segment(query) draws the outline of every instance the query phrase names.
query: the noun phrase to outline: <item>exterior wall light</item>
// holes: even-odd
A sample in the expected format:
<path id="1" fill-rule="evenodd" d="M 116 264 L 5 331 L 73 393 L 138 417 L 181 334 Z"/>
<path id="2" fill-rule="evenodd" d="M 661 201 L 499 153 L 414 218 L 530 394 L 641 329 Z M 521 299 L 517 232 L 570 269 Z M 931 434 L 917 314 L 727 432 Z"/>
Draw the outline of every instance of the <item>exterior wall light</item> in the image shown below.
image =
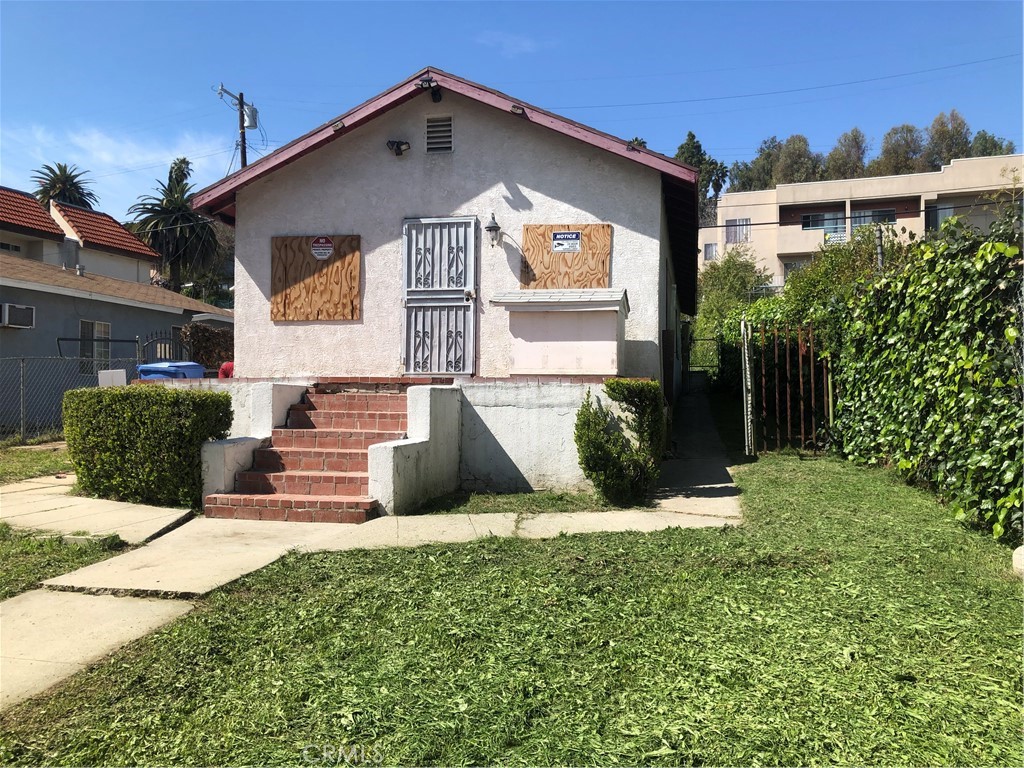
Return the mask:
<path id="1" fill-rule="evenodd" d="M 491 220 L 485 225 L 484 229 L 490 237 L 491 245 L 492 248 L 497 245 L 501 237 L 501 227 L 497 222 L 492 211 Z"/>
<path id="2" fill-rule="evenodd" d="M 401 140 L 389 140 L 386 144 L 387 148 L 394 153 L 395 157 L 400 156 L 405 152 L 410 150 L 411 146 L 409 142 Z"/>
<path id="3" fill-rule="evenodd" d="M 511 106 L 510 111 L 512 114 L 519 115 L 525 115 L 525 109 L 519 105 L 515 104 Z"/>

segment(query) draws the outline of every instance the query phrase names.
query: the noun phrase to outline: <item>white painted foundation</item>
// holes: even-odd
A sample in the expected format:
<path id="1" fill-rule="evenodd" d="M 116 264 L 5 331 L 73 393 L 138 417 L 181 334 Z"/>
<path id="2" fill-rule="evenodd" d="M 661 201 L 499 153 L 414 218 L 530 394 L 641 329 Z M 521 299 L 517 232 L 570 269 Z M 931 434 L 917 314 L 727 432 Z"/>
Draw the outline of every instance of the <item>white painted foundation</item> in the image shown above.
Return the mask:
<path id="1" fill-rule="evenodd" d="M 462 399 L 459 387 L 419 386 L 408 389 L 408 438 L 370 446 L 368 456 L 369 494 L 377 499 L 386 514 L 406 514 L 412 512 L 426 501 L 453 491 L 459 487 L 460 428 L 461 422 Z"/>
<path id="2" fill-rule="evenodd" d="M 589 388 L 597 395 L 601 394 L 601 385 L 545 383 L 496 382 L 463 385 L 461 483 L 465 489 L 507 492 L 546 489 L 583 489 L 592 487 L 580 468 L 574 437 L 575 418 Z"/>

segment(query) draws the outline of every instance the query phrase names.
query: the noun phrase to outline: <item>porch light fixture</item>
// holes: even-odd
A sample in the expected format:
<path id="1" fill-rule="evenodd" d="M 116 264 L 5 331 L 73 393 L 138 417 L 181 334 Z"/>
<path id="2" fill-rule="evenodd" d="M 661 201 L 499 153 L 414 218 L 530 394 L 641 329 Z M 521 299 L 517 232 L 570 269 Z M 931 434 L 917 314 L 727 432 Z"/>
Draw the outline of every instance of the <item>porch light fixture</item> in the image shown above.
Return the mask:
<path id="1" fill-rule="evenodd" d="M 395 156 L 402 156 L 403 153 L 410 150 L 411 146 L 409 142 L 402 140 L 389 140 L 386 144 L 387 148 L 394 153 Z"/>
<path id="2" fill-rule="evenodd" d="M 517 104 L 513 104 L 510 108 L 510 113 L 517 115 L 525 115 L 525 109 L 521 106 Z"/>
<path id="3" fill-rule="evenodd" d="M 493 211 L 492 213 L 490 221 L 485 225 L 484 230 L 489 234 L 492 248 L 497 245 L 501 237 L 501 227 L 496 221 Z"/>

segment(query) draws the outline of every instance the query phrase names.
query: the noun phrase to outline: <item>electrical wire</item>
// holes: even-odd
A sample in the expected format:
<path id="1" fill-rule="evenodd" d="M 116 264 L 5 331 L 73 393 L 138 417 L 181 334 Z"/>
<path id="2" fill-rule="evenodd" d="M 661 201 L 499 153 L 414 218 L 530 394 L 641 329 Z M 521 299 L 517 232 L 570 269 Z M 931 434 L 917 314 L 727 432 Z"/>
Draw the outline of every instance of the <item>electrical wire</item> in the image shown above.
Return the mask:
<path id="1" fill-rule="evenodd" d="M 885 80 L 959 68 L 1014 58 L 1019 58 L 1022 54 L 1011 54 L 1002 56 L 926 69 L 905 73 L 895 74 L 838 83 L 762 92 L 756 93 L 651 102 L 587 105 L 553 107 L 549 109 L 596 109 L 630 107 L 671 105 L 689 103 L 697 103 L 788 94 L 876 82 Z"/>

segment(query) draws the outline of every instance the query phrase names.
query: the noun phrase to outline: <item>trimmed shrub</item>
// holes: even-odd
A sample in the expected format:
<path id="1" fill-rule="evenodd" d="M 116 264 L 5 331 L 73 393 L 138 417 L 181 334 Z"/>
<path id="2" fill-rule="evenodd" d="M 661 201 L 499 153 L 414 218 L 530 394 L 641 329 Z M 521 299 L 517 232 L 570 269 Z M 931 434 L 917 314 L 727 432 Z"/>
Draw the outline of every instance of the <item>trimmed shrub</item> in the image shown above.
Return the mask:
<path id="1" fill-rule="evenodd" d="M 65 436 L 81 490 L 90 495 L 138 503 L 199 508 L 202 500 L 201 445 L 209 439 L 222 439 L 227 435 L 232 419 L 230 394 L 204 391 L 170 389 L 159 385 L 139 385 L 71 390 L 64 395 L 63 412 Z"/>
<path id="2" fill-rule="evenodd" d="M 953 506 L 958 518 L 989 527 L 996 537 L 1020 538 L 1024 465 L 1024 439 L 1021 432 L 1020 301 L 1022 271 L 1019 230 L 1008 238 L 983 238 L 953 219 L 944 224 L 939 240 L 922 243 L 904 270 L 879 279 L 853 300 L 838 379 L 841 394 L 836 413 L 844 453 L 855 462 L 892 463 L 906 479 L 935 488 Z"/>
<path id="3" fill-rule="evenodd" d="M 576 418 L 575 437 L 581 468 L 600 494 L 611 503 L 624 506 L 643 502 L 658 477 L 665 444 L 666 426 L 661 388 L 656 382 L 636 379 L 611 379 L 605 382 L 605 392 L 609 399 L 620 404 L 627 415 L 621 419 L 592 398 L 589 390 Z"/>
<path id="4" fill-rule="evenodd" d="M 223 362 L 234 360 L 233 344 L 234 344 L 233 328 L 216 328 L 200 323 L 188 323 L 181 330 L 181 340 L 191 349 L 191 360 L 200 364 L 209 369 L 218 369 Z"/>

